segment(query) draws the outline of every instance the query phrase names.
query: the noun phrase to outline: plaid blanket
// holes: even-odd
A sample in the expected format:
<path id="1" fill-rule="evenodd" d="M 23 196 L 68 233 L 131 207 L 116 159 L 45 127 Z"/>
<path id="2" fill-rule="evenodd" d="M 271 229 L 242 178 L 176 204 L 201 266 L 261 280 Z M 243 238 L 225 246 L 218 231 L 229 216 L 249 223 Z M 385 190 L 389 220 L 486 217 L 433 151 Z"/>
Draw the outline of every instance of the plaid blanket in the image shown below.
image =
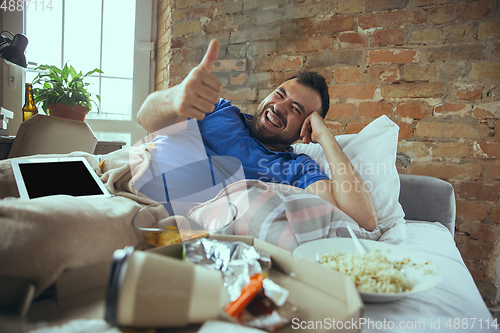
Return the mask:
<path id="1" fill-rule="evenodd" d="M 262 182 L 258 180 L 243 180 L 229 185 L 212 200 L 199 208 L 192 211 L 190 217 L 195 220 L 202 217 L 207 209 L 212 209 L 210 203 L 231 203 L 237 207 L 238 213 L 234 222 L 222 228 L 221 232 L 227 234 L 252 236 L 268 242 L 290 251 L 294 249 L 299 245 L 309 241 L 321 238 L 350 237 L 347 227 L 349 224 L 359 238 L 378 240 L 382 233 L 379 229 L 369 232 L 362 228 L 342 211 L 325 200 L 302 189 L 288 185 Z M 222 219 L 223 223 L 227 223 L 229 219 Z"/>

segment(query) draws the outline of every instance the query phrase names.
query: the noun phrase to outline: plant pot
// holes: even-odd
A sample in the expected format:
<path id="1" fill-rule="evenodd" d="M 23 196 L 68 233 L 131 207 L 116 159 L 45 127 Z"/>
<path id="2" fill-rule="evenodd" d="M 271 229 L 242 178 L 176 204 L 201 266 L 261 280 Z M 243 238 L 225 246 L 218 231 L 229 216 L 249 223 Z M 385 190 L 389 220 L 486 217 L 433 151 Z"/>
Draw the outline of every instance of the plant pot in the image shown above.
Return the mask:
<path id="1" fill-rule="evenodd" d="M 80 105 L 77 105 L 73 108 L 64 104 L 60 103 L 50 103 L 47 108 L 49 112 L 50 116 L 55 116 L 63 118 L 76 120 L 80 121 L 84 121 L 87 114 L 87 111 L 85 107 Z"/>

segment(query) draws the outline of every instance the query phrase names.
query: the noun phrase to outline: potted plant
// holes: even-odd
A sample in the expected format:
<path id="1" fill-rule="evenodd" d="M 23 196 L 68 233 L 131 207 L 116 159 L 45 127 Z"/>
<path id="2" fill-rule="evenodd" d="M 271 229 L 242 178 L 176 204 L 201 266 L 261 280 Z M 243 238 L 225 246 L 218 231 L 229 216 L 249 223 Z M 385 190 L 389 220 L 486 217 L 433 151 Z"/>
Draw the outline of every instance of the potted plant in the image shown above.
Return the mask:
<path id="1" fill-rule="evenodd" d="M 83 75 L 82 71 L 78 72 L 71 66 L 66 63 L 61 70 L 57 66 L 51 65 L 41 65 L 34 69 L 42 71 L 33 79 L 33 86 L 42 84 L 42 88 L 33 88 L 34 100 L 36 105 L 40 104 L 45 113 L 55 116 L 84 121 L 85 117 L 92 109 L 92 103 L 96 104 L 97 112 L 99 114 L 99 106 L 91 99 L 92 95 L 86 88 L 91 84 L 83 81 L 85 78 L 95 73 L 103 73 L 100 69 L 96 68 Z M 99 95 L 95 94 L 98 100 L 101 100 Z"/>

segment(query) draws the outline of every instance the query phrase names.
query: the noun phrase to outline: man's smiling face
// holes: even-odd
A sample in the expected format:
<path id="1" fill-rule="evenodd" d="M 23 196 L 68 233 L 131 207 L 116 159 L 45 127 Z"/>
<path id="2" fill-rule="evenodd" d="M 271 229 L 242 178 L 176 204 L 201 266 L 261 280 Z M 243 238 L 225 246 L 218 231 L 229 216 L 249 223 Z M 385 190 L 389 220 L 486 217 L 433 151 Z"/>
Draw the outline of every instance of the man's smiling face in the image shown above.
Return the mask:
<path id="1" fill-rule="evenodd" d="M 263 100 L 258 108 L 257 113 L 252 122 L 250 131 L 255 138 L 272 150 L 283 150 L 300 138 L 300 131 L 303 123 L 307 116 L 313 112 L 318 112 L 321 108 L 321 98 L 318 92 L 313 89 L 298 83 L 296 79 L 292 79 L 284 82 L 272 93 Z"/>

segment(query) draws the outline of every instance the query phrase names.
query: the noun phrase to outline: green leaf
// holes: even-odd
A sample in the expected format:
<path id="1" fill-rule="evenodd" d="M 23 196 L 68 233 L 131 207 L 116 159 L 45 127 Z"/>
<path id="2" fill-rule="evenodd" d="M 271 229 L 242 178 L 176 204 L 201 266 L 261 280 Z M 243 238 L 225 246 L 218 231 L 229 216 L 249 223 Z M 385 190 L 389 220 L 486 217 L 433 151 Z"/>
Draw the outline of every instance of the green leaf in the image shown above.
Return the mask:
<path id="1" fill-rule="evenodd" d="M 81 105 L 86 107 L 89 112 L 92 108 L 92 102 L 97 106 L 97 113 L 99 113 L 99 105 L 92 100 L 92 95 L 86 88 L 91 84 L 83 80 L 88 76 L 97 73 L 103 74 L 103 71 L 97 68 L 88 72 L 84 75 L 66 62 L 62 70 L 55 66 L 42 64 L 35 69 L 39 72 L 33 81 L 33 85 L 42 85 L 41 89 L 35 86 L 33 91 L 36 104 L 42 104 L 43 111 L 47 112 L 46 108 L 50 103 L 57 102 L 63 103 L 73 107 L 76 105 Z M 95 95 L 99 101 L 101 96 Z"/>

